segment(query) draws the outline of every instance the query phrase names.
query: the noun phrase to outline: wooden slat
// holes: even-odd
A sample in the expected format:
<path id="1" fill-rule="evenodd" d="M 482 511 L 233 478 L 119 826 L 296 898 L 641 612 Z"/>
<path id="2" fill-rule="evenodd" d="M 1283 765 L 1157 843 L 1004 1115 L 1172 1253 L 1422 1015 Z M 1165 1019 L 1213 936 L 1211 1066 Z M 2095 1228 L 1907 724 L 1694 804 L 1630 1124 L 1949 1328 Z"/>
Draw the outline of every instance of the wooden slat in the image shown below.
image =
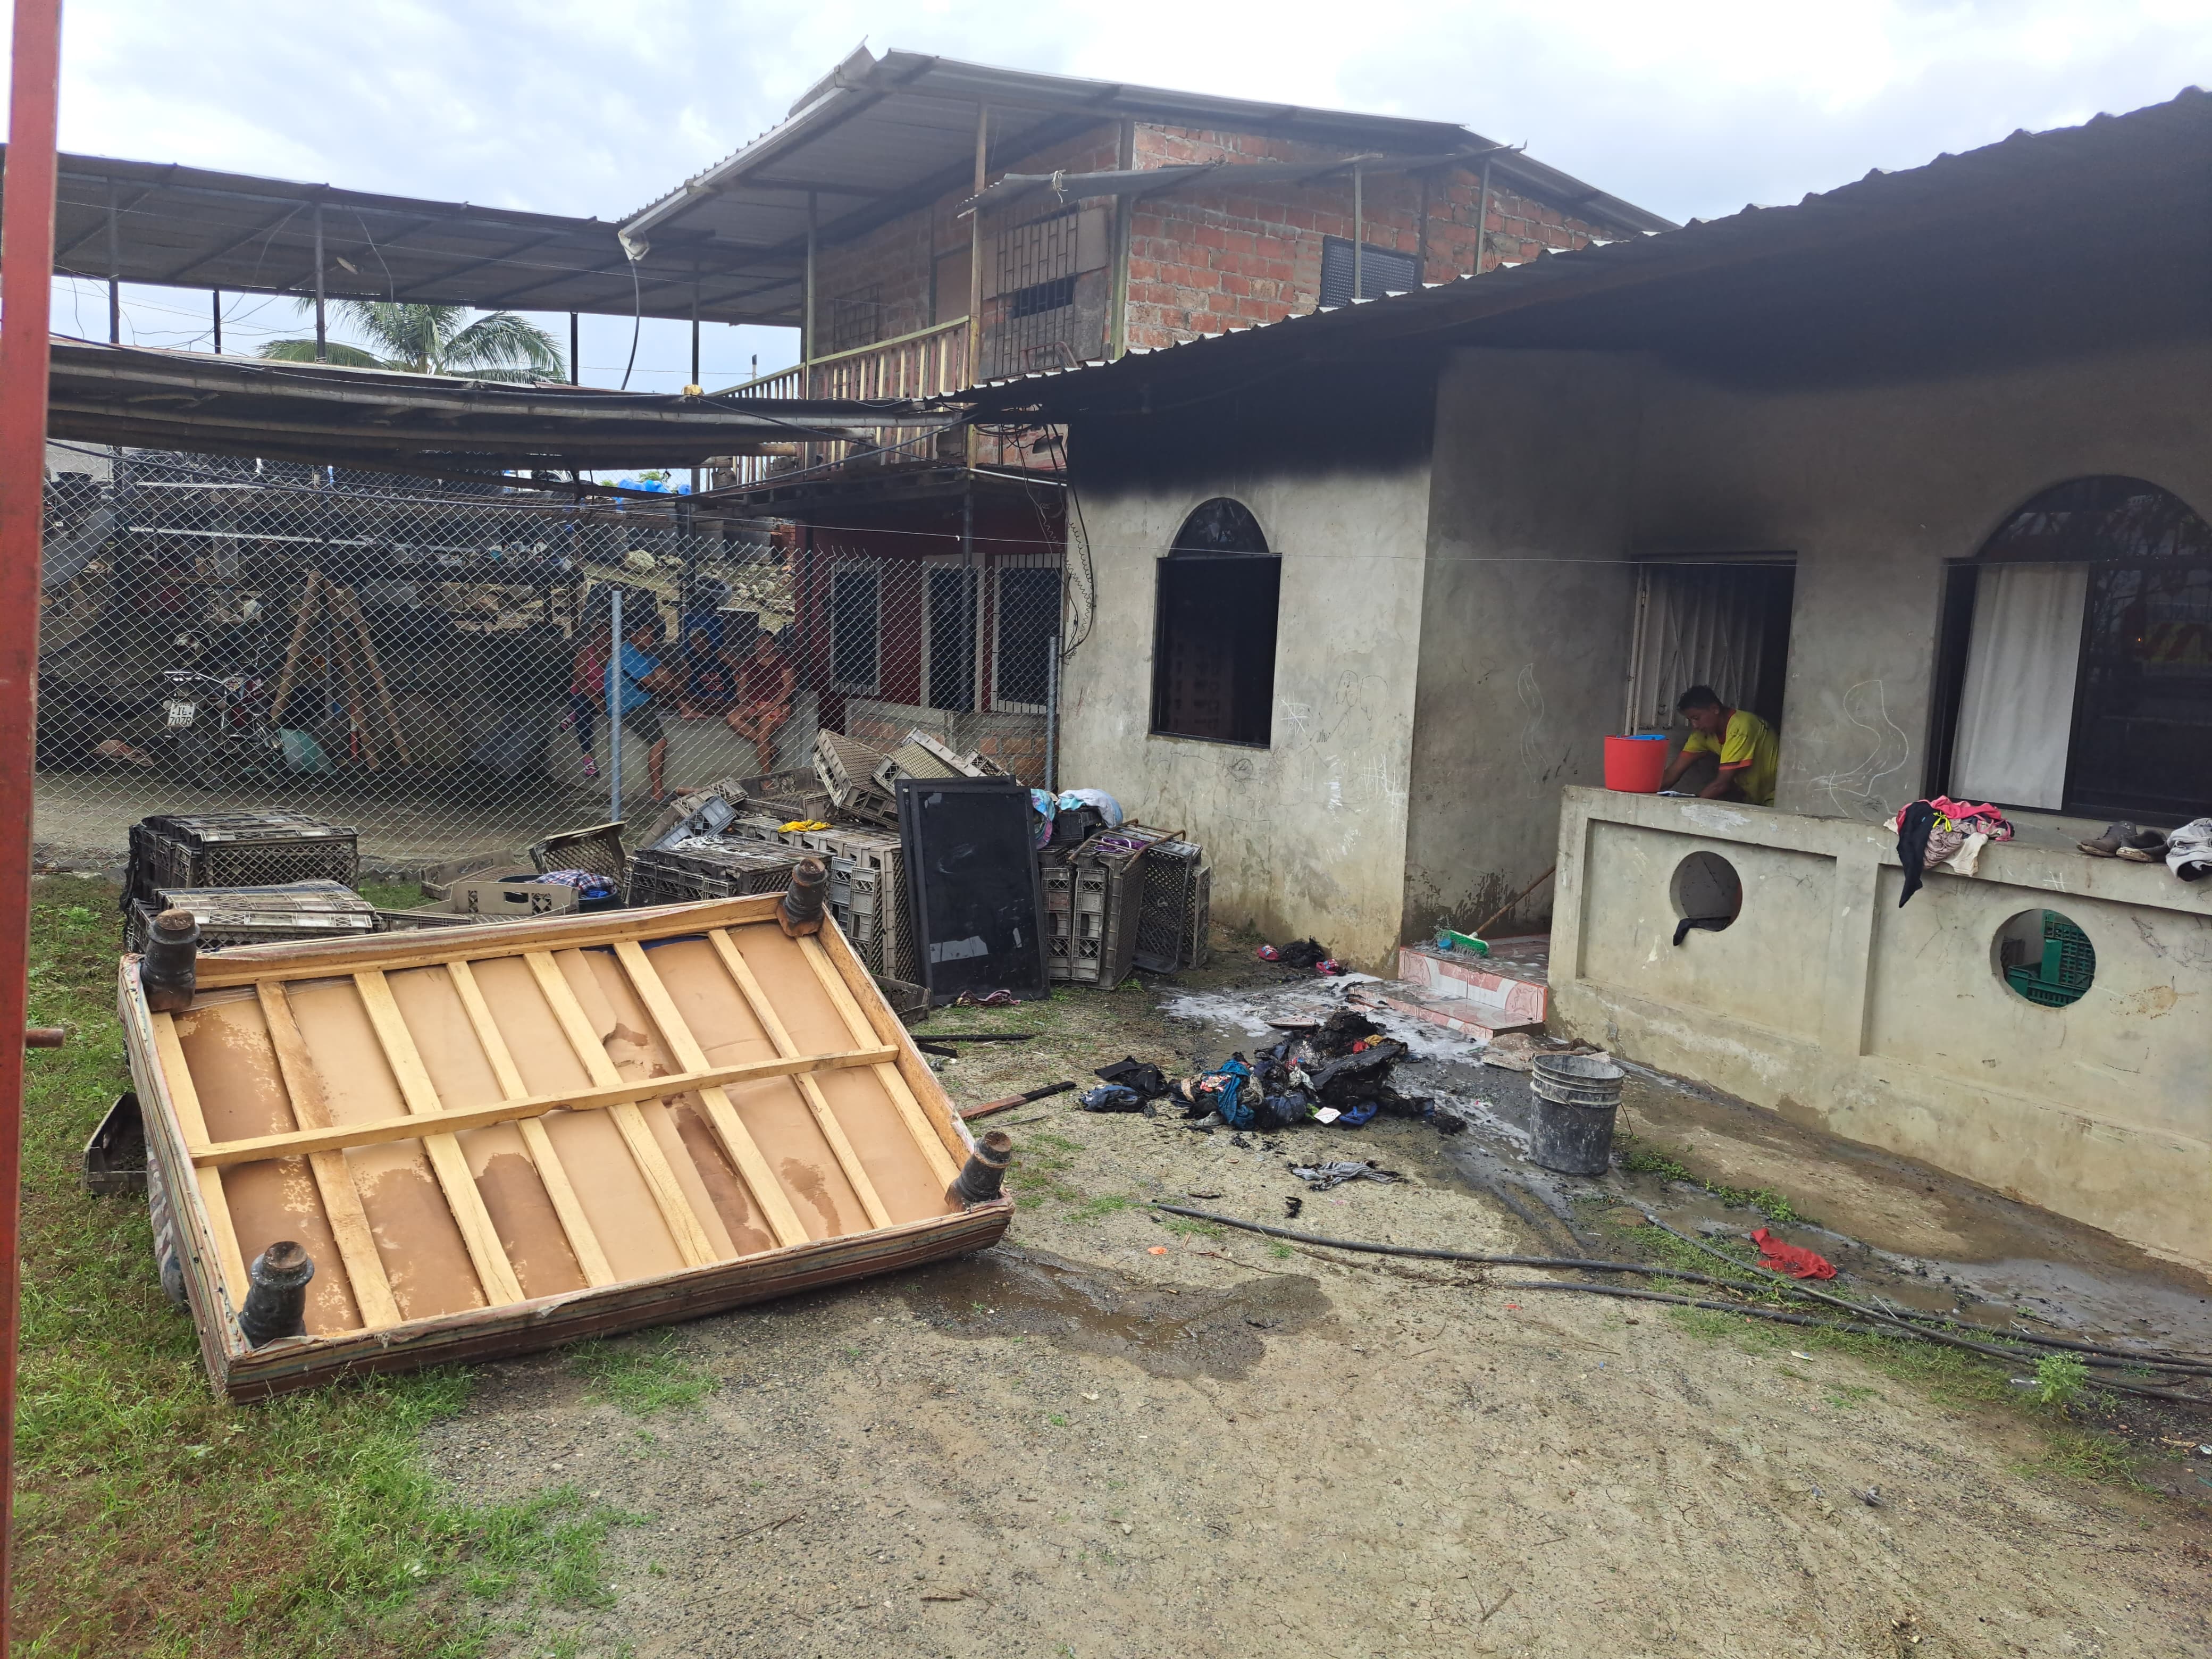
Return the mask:
<path id="1" fill-rule="evenodd" d="M 874 1068 L 878 1079 L 931 1168 L 949 1186 L 957 1179 L 960 1170 L 896 1065 L 887 1062 Z M 866 1043 L 874 1034 L 865 1014 L 817 938 L 801 938 L 799 947 L 854 1042 Z"/>
<path id="2" fill-rule="evenodd" d="M 724 1087 L 712 1084 L 696 1090 L 717 1135 L 767 1220 L 781 1247 L 805 1243 L 809 1237 L 787 1195 L 738 1115 Z M 673 1005 L 665 988 L 638 944 L 630 942 L 616 945 L 617 956 L 678 1065 L 691 1072 L 707 1071 L 704 1052 Z"/>
<path id="3" fill-rule="evenodd" d="M 518 1121 L 518 1130 L 588 1285 L 595 1286 L 616 1283 L 616 1276 L 542 1121 L 533 1116 Z M 466 962 L 448 963 L 446 970 L 502 1092 L 509 1102 L 528 1098 L 528 1090 L 489 1007 Z"/>
<path id="4" fill-rule="evenodd" d="M 189 1148 L 206 1144 L 207 1133 L 204 1115 L 170 1013 L 156 1012 L 149 1015 L 157 1059 L 180 1129 Z M 249 1281 L 218 1170 L 203 1167 L 196 1171 L 198 1188 L 216 1248 L 219 1266 L 230 1300 L 233 1316 L 243 1307 Z M 180 1193 L 172 1201 L 183 1202 Z"/>
<path id="5" fill-rule="evenodd" d="M 422 1142 L 489 1303 L 495 1306 L 524 1300 L 524 1294 L 453 1132 L 424 1133 Z M 445 1110 L 382 972 L 363 971 L 353 976 L 383 1052 L 410 1112 L 419 1116 L 441 1115 Z"/>
<path id="6" fill-rule="evenodd" d="M 372 969 L 388 972 L 461 960 L 507 957 L 524 953 L 610 945 L 623 939 L 649 939 L 700 933 L 708 928 L 769 919 L 782 898 L 773 893 L 638 911 L 565 915 L 443 930 L 429 936 L 416 931 L 361 939 L 293 942 L 236 948 L 201 956 L 196 981 L 202 990 L 264 981 L 338 977 Z"/>
<path id="7" fill-rule="evenodd" d="M 608 1108 L 687 1267 L 704 1266 L 718 1259 L 698 1218 L 635 1098 Z M 623 1082 L 555 958 L 546 951 L 530 951 L 524 957 L 576 1054 L 597 1083 L 603 1086 Z M 652 1079 L 655 1099 L 668 1092 L 670 1079 Z"/>
<path id="8" fill-rule="evenodd" d="M 341 1151 L 310 1153 L 307 1159 L 365 1328 L 374 1331 L 400 1323 L 401 1317 L 349 1164 Z M 331 1125 L 325 1090 L 281 984 L 265 983 L 256 988 L 259 1003 L 296 1126 L 301 1130 L 328 1129 Z"/>
<path id="9" fill-rule="evenodd" d="M 622 1079 L 592 1090 L 523 1097 L 477 1107 L 442 1109 L 431 1122 L 416 1115 L 371 1120 L 313 1131 L 298 1131 L 211 1144 L 195 1150 L 194 1163 L 213 1167 L 418 1139 L 438 1132 L 458 1133 L 507 1122 L 527 1122 L 556 1109 L 597 1110 L 704 1089 L 803 1073 L 878 1065 L 891 1049 L 872 1048 L 836 1054 L 781 1058 L 644 1079 Z"/>
<path id="10" fill-rule="evenodd" d="M 825 957 L 845 984 L 878 1041 L 896 1046 L 894 1069 L 936 1132 L 937 1139 L 956 1166 L 966 1159 L 971 1138 L 930 1066 L 915 1046 L 915 1038 L 883 999 L 871 972 L 857 956 L 848 939 L 832 923 L 817 935 Z"/>
<path id="11" fill-rule="evenodd" d="M 873 1226 L 884 1227 L 893 1223 L 818 1084 L 803 1074 L 797 1079 L 799 1089 Z M 710 943 L 780 1055 L 790 1055 L 796 1044 L 763 991 L 753 970 L 726 930 L 718 929 L 709 932 Z"/>

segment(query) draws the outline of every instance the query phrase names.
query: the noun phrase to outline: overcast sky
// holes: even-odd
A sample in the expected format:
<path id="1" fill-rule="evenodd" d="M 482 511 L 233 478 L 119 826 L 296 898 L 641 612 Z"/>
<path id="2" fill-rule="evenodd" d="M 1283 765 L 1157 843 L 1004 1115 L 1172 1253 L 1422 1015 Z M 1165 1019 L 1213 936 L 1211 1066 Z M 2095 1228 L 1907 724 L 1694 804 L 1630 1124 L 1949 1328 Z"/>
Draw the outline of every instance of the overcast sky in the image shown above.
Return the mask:
<path id="1" fill-rule="evenodd" d="M 66 0 L 61 143 L 72 150 L 554 212 L 621 217 L 775 125 L 798 95 L 860 41 L 1015 68 L 1458 122 L 1676 220 L 1795 200 L 1865 173 L 2163 100 L 2212 77 L 2212 6 L 2204 0 L 1492 0 L 1109 5 L 721 0 Z M 151 344 L 205 345 L 204 296 L 132 289 L 125 335 Z M 710 386 L 787 362 L 796 344 L 790 331 L 709 327 L 704 349 Z M 684 325 L 647 323 L 635 386 L 669 390 L 687 375 Z M 297 330 L 287 302 L 240 297 L 229 308 L 226 348 Z M 586 319 L 583 379 L 619 380 L 630 325 Z M 58 329 L 104 337 L 105 301 L 88 286 L 76 302 L 57 292 Z"/>

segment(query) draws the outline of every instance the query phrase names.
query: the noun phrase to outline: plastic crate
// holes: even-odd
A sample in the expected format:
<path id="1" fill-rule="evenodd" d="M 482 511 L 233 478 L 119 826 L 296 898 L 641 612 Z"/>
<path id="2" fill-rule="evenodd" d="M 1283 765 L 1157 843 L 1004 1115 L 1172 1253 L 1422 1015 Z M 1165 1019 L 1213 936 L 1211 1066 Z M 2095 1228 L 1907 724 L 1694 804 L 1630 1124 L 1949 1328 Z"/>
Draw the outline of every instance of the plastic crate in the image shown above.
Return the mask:
<path id="1" fill-rule="evenodd" d="M 2007 967 L 2006 980 L 2018 994 L 2041 1006 L 2057 1007 L 2070 1006 L 2087 992 L 2094 980 L 2096 953 L 2084 932 L 2061 914 L 2047 910 L 2043 913 L 2043 936 L 2039 961 Z"/>
<path id="2" fill-rule="evenodd" d="M 357 831 L 351 827 L 326 823 L 296 813 L 276 811 L 258 813 L 165 814 L 149 817 L 131 826 L 125 902 L 149 898 L 159 890 L 276 885 L 322 879 L 349 888 L 358 876 Z"/>
<path id="3" fill-rule="evenodd" d="M 888 825 L 896 824 L 896 801 L 876 784 L 873 775 L 888 757 L 880 750 L 826 728 L 817 732 L 813 756 L 814 770 L 838 810 Z"/>
<path id="4" fill-rule="evenodd" d="M 1206 873 L 1200 846 L 1184 840 L 1166 840 L 1148 849 L 1138 866 L 1139 899 L 1133 965 L 1147 972 L 1173 973 L 1200 965 L 1194 954 L 1194 935 L 1202 941 L 1202 931 L 1194 927 L 1193 910 L 1200 902 L 1200 878 Z"/>
<path id="5" fill-rule="evenodd" d="M 665 849 L 642 849 L 630 860 L 628 900 L 632 906 L 660 905 L 786 890 L 789 887 L 791 872 L 801 854 L 798 849 L 755 841 L 700 838 Z"/>
<path id="6" fill-rule="evenodd" d="M 621 883 L 626 876 L 629 860 L 621 839 L 625 823 L 617 821 L 555 834 L 532 844 L 528 850 L 535 868 L 541 872 L 555 870 L 577 869 L 610 877 Z"/>
<path id="7" fill-rule="evenodd" d="M 364 936 L 386 930 L 383 917 L 366 898 L 341 883 L 314 880 L 288 884 L 205 889 L 161 889 L 149 897 L 132 900 L 125 921 L 125 951 L 142 952 L 150 935 L 154 918 L 164 909 L 174 908 L 191 911 L 200 927 L 200 949 L 213 950 L 273 942 Z"/>
<path id="8" fill-rule="evenodd" d="M 1073 872 L 1064 849 L 1047 848 L 1039 854 L 1040 878 L 1044 910 L 1043 919 L 1048 981 L 1054 982 L 1071 982 L 1073 979 Z"/>

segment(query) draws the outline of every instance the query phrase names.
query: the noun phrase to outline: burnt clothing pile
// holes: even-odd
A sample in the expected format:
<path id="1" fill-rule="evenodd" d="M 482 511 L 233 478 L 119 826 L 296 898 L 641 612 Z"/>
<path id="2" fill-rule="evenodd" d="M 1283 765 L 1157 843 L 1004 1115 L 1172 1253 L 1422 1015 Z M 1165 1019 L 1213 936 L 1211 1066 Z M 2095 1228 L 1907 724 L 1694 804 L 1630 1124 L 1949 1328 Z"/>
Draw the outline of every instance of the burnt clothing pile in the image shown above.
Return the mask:
<path id="1" fill-rule="evenodd" d="M 1153 1103 L 1169 1095 L 1171 1085 L 1164 1072 L 1156 1065 L 1127 1057 L 1121 1060 L 1097 1069 L 1093 1075 L 1102 1079 L 1101 1085 L 1079 1097 L 1083 1109 L 1092 1112 L 1140 1112 L 1152 1115 Z"/>
<path id="2" fill-rule="evenodd" d="M 1216 1114 L 1233 1129 L 1271 1131 L 1308 1121 L 1357 1128 L 1378 1113 L 1419 1117 L 1429 1106 L 1427 1099 L 1402 1096 L 1390 1085 L 1390 1073 L 1409 1050 L 1363 1016 L 1345 1009 L 1322 1021 L 1291 1029 L 1281 1040 L 1249 1060 L 1240 1052 L 1214 1071 L 1177 1083 L 1173 1091 L 1190 1119 L 1205 1119 Z"/>
<path id="3" fill-rule="evenodd" d="M 1310 938 L 1280 945 L 1267 944 L 1259 946 L 1255 953 L 1261 960 L 1274 963 L 1301 971 L 1310 971 L 1325 977 L 1335 975 L 1342 971 L 1328 950 Z"/>

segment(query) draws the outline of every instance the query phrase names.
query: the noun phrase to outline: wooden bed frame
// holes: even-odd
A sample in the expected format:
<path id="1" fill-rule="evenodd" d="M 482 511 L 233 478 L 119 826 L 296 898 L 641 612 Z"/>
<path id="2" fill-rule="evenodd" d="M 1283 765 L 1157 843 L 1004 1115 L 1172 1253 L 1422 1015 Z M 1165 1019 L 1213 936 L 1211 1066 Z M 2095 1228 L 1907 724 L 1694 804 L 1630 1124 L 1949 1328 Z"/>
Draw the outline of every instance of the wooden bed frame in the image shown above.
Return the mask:
<path id="1" fill-rule="evenodd" d="M 154 1168 L 167 1193 L 204 1360 L 217 1389 L 240 1400 L 319 1384 L 349 1370 L 394 1369 L 510 1353 L 707 1313 L 982 1248 L 1003 1235 L 1012 1212 L 1004 1197 L 969 1208 L 948 1194 L 973 1139 L 833 921 L 816 937 L 788 940 L 773 919 L 780 894 L 357 940 L 265 945 L 201 956 L 194 1004 L 175 1016 L 148 1010 L 133 955 L 121 960 L 118 1000 Z M 279 1237 L 304 1243 L 316 1261 L 305 1334 L 251 1347 L 238 1327 L 253 1257 Z"/>

